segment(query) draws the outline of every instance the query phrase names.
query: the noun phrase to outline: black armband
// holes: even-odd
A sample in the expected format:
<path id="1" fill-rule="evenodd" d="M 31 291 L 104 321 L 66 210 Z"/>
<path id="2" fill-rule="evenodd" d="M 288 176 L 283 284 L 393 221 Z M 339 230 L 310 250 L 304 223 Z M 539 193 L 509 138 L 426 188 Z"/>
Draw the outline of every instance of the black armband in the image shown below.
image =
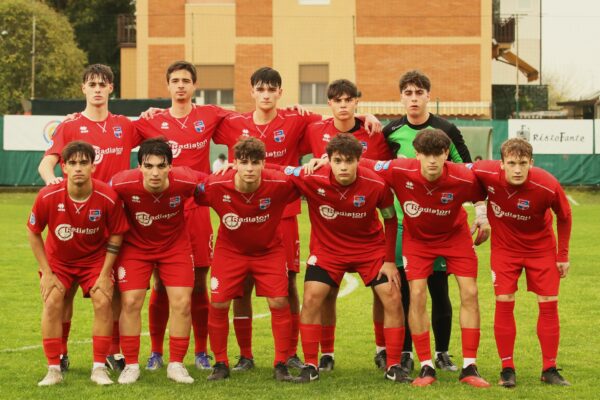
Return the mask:
<path id="1" fill-rule="evenodd" d="M 118 254 L 121 246 L 109 243 L 108 243 L 106 247 L 108 253 L 117 254 Z"/>

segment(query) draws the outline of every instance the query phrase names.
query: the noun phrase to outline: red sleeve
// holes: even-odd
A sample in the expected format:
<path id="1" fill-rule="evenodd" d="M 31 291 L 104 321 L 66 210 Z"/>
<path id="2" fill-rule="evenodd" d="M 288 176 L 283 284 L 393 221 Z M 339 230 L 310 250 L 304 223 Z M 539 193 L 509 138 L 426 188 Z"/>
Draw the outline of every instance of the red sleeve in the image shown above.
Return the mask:
<path id="1" fill-rule="evenodd" d="M 572 216 L 571 209 L 563 189 L 557 184 L 554 198 L 551 207 L 557 218 L 557 234 L 558 238 L 557 259 L 558 262 L 568 262 L 569 258 L 569 245 L 572 223 Z"/>
<path id="2" fill-rule="evenodd" d="M 31 232 L 41 234 L 44 230 L 47 224 L 47 207 L 45 206 L 45 202 L 40 194 L 38 194 L 33 206 L 27 225 L 28 228 Z"/>
<path id="3" fill-rule="evenodd" d="M 209 196 L 206 190 L 208 186 L 208 175 L 204 176 L 206 177 L 202 178 L 196 186 L 194 194 L 194 201 L 198 204 L 202 206 L 210 206 Z M 197 171 L 198 175 L 203 173 Z"/>
<path id="4" fill-rule="evenodd" d="M 376 161 L 364 158 L 361 158 L 358 164 L 369 169 L 373 171 L 378 175 L 385 180 L 388 185 L 391 185 L 393 181 L 392 167 L 392 163 L 399 160 Z"/>
<path id="5" fill-rule="evenodd" d="M 212 139 L 214 143 L 219 144 L 228 145 L 230 152 L 232 147 L 236 142 L 238 134 L 236 134 L 235 130 L 231 122 L 227 117 L 218 123 L 217 128 L 214 133 Z"/>
<path id="6" fill-rule="evenodd" d="M 108 229 L 110 234 L 122 234 L 129 230 L 129 226 L 123 207 L 123 203 L 121 199 L 115 196 L 116 200 L 108 216 Z"/>
<path id="7" fill-rule="evenodd" d="M 392 218 L 384 219 L 384 224 L 386 247 L 386 255 L 384 261 L 389 262 L 395 262 L 396 250 L 396 245 L 398 225 L 398 220 L 395 214 Z"/>
<path id="8" fill-rule="evenodd" d="M 140 118 L 134 122 L 134 126 L 136 129 L 136 133 L 139 137 L 140 138 L 140 142 L 146 139 L 151 138 L 156 135 L 152 134 L 153 128 L 149 120 L 147 120 L 143 118 Z"/>
<path id="9" fill-rule="evenodd" d="M 131 147 L 134 148 L 140 145 L 141 143 L 144 139 L 140 131 L 135 123 L 136 122 L 130 121 L 131 139 Z"/>

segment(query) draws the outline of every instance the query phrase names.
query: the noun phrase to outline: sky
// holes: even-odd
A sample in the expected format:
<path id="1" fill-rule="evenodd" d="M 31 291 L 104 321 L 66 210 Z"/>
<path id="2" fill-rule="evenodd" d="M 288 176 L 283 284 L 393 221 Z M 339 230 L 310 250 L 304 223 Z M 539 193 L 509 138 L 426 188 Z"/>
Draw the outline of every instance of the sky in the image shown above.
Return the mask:
<path id="1" fill-rule="evenodd" d="M 542 0 L 542 80 L 545 71 L 560 76 L 572 85 L 575 99 L 600 90 L 600 1 L 594 0 Z"/>

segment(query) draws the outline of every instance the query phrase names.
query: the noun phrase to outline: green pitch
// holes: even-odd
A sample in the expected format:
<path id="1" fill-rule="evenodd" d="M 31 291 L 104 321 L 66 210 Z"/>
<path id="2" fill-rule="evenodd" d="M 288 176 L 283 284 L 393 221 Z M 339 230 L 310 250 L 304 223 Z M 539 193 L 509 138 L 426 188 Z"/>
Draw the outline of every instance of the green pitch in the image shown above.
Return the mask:
<path id="1" fill-rule="evenodd" d="M 571 270 L 568 278 L 562 282 L 559 306 L 561 321 L 561 343 L 558 362 L 563 374 L 574 386 L 567 388 L 548 387 L 540 383 L 541 358 L 536 333 L 537 307 L 534 295 L 524 290 L 525 282 L 521 280 L 516 305 L 517 335 L 515 355 L 518 387 L 512 391 L 495 386 L 489 389 L 476 389 L 457 383 L 457 373 L 439 372 L 439 382 L 428 388 L 415 388 L 384 381 L 382 372 L 375 369 L 373 362 L 374 348 L 371 318 L 371 292 L 360 284 L 356 289 L 338 301 L 338 320 L 336 336 L 336 363 L 334 372 L 321 374 L 321 381 L 306 385 L 276 383 L 272 378 L 272 339 L 269 318 L 257 318 L 254 323 L 254 351 L 257 368 L 247 374 L 232 374 L 231 380 L 209 384 L 205 379 L 208 372 L 193 369 L 193 343 L 185 361 L 196 382 L 192 385 L 179 385 L 167 380 L 165 369 L 152 373 L 143 371 L 139 382 L 131 386 L 96 387 L 89 379 L 91 364 L 91 303 L 78 297 L 76 301 L 70 343 L 71 370 L 67 374 L 65 384 L 49 388 L 37 388 L 36 383 L 46 374 L 45 360 L 41 346 L 40 327 L 41 302 L 39 294 L 37 267 L 26 240 L 26 222 L 35 194 L 0 194 L 0 392 L 3 399 L 89 399 L 102 398 L 129 399 L 239 398 L 256 399 L 328 398 L 350 399 L 369 398 L 375 400 L 387 398 L 494 399 L 514 398 L 527 399 L 598 398 L 596 376 L 600 351 L 600 279 L 600 247 L 598 243 L 600 212 L 600 193 L 568 191 L 579 204 L 573 207 L 574 222 L 571 243 Z M 489 270 L 489 244 L 485 243 L 478 251 L 480 266 L 481 343 L 478 360 L 480 373 L 494 385 L 497 381 L 500 367 L 493 336 L 493 311 L 494 301 Z M 460 335 L 456 310 L 450 352 L 457 364 L 461 364 Z M 308 251 L 309 223 L 304 213 L 300 218 L 302 259 L 306 259 Z M 144 363 L 149 351 L 149 339 L 146 334 L 142 339 L 140 362 Z M 255 315 L 268 313 L 265 299 L 255 299 Z M 230 327 L 229 355 L 233 363 L 238 349 Z M 451 289 L 455 310 L 458 305 L 456 283 L 451 277 Z M 141 331 L 147 332 L 147 314 Z"/>

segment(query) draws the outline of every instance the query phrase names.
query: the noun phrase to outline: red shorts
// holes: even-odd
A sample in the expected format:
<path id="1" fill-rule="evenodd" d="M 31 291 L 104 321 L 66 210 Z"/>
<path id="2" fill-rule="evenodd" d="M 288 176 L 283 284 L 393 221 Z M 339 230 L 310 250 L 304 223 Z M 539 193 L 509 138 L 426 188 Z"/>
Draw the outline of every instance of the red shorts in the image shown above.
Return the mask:
<path id="1" fill-rule="evenodd" d="M 159 254 L 145 254 L 130 246 L 124 245 L 118 258 L 115 263 L 116 277 L 117 277 L 120 291 L 124 291 L 142 289 L 148 289 L 152 273 L 155 267 L 164 286 L 175 287 L 194 287 L 194 270 L 192 260 L 191 250 L 189 246 L 178 246 L 171 248 L 168 252 Z"/>
<path id="2" fill-rule="evenodd" d="M 102 270 L 103 260 L 95 265 L 83 267 L 77 267 L 54 263 L 50 264 L 50 268 L 65 288 L 65 294 L 69 292 L 70 288 L 75 285 L 79 285 L 81 287 L 84 297 L 90 297 L 89 292 L 98 278 Z M 41 271 L 40 273 L 40 279 L 41 277 Z"/>
<path id="3" fill-rule="evenodd" d="M 549 254 L 544 256 L 532 257 L 527 257 L 511 255 L 505 252 L 493 252 L 491 258 L 492 280 L 496 295 L 512 294 L 516 292 L 518 288 L 518 281 L 523 269 L 525 269 L 527 285 L 527 290 L 535 293 L 541 296 L 557 296 L 559 292 L 560 278 L 560 274 L 556 264 L 556 254 Z"/>
<path id="4" fill-rule="evenodd" d="M 316 258 L 311 257 L 308 261 L 309 265 L 316 265 L 311 263 L 312 261 L 316 261 L 319 268 L 327 272 L 331 279 L 339 286 L 346 272 L 350 273 L 357 272 L 366 286 L 375 280 L 384 262 L 384 257 L 377 258 L 360 262 L 352 262 L 343 264 L 323 263 L 319 264 Z"/>
<path id="5" fill-rule="evenodd" d="M 403 241 L 403 259 L 407 280 L 426 279 L 433 273 L 434 261 L 439 257 L 445 258 L 447 266 L 446 274 L 452 274 L 462 277 L 469 277 L 476 278 L 478 271 L 478 262 L 472 240 L 459 242 L 455 245 L 446 247 L 432 246 L 425 249 L 421 246 L 414 246 L 408 241 Z"/>
<path id="6" fill-rule="evenodd" d="M 195 267 L 207 267 L 211 265 L 213 254 L 213 233 L 210 218 L 210 212 L 208 207 L 199 207 L 195 207 L 184 211 L 186 227 L 192 249 L 193 259 L 193 263 Z"/>
<path id="7" fill-rule="evenodd" d="M 282 240 L 286 256 L 287 267 L 290 272 L 300 273 L 300 245 L 298 229 L 298 222 L 296 216 L 290 216 L 292 217 L 282 218 L 280 223 L 280 227 L 282 235 Z"/>
<path id="8" fill-rule="evenodd" d="M 211 288 L 211 301 L 219 303 L 228 301 L 243 296 L 244 292 L 244 282 L 250 274 L 254 279 L 257 296 L 270 297 L 288 297 L 288 282 L 287 269 L 285 265 L 285 252 L 283 247 L 279 247 L 266 254 L 259 256 L 246 256 L 222 247 L 216 249 L 212 267 L 210 284 Z"/>

